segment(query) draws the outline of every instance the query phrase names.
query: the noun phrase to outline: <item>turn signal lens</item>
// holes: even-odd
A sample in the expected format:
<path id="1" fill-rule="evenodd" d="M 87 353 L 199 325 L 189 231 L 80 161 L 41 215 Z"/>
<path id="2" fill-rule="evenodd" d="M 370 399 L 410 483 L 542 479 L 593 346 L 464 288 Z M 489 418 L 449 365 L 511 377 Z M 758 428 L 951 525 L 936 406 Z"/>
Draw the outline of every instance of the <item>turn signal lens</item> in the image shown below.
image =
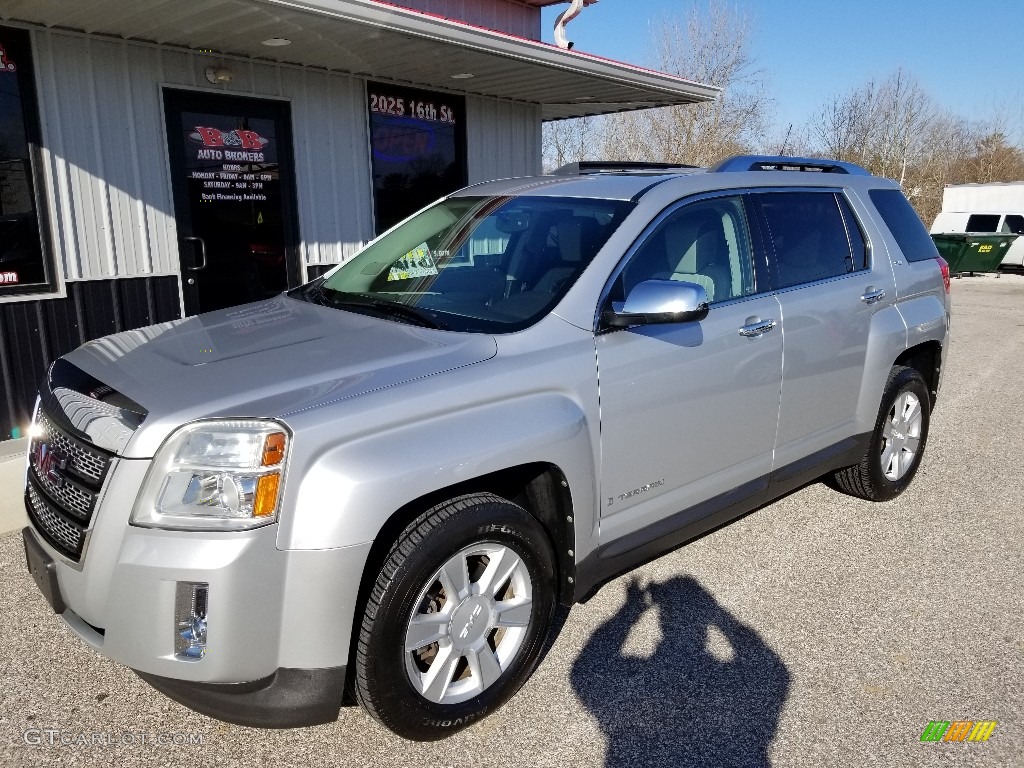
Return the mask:
<path id="1" fill-rule="evenodd" d="M 266 517 L 274 514 L 276 507 L 280 478 L 279 473 L 272 473 L 259 478 L 257 485 L 256 495 L 253 510 L 253 517 Z"/>
<path id="2" fill-rule="evenodd" d="M 286 435 L 281 432 L 268 434 L 265 440 L 262 456 L 262 465 L 264 467 L 277 465 L 281 462 L 284 456 L 286 444 Z"/>

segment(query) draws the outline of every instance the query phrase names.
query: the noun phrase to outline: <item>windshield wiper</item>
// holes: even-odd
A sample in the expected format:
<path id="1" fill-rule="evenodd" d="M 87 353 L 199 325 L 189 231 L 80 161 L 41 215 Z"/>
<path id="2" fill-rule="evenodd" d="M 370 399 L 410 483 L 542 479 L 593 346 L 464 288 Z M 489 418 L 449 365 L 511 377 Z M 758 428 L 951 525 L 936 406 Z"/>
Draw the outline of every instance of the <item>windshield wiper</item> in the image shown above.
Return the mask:
<path id="1" fill-rule="evenodd" d="M 371 304 L 375 308 L 393 315 L 400 316 L 410 319 L 426 327 L 436 329 L 445 329 L 447 326 L 432 317 L 422 310 L 402 303 L 381 299 L 374 299 Z"/>
<path id="2" fill-rule="evenodd" d="M 392 301 L 373 296 L 343 292 L 331 289 L 318 288 L 318 296 L 325 305 L 341 308 L 347 306 L 375 310 L 383 314 L 401 318 L 414 324 L 433 329 L 447 329 L 446 325 L 437 320 L 424 311 L 399 302 Z"/>
<path id="3" fill-rule="evenodd" d="M 315 281 L 298 287 L 287 292 L 290 297 L 316 304 L 326 306 L 327 304 L 322 282 Z"/>

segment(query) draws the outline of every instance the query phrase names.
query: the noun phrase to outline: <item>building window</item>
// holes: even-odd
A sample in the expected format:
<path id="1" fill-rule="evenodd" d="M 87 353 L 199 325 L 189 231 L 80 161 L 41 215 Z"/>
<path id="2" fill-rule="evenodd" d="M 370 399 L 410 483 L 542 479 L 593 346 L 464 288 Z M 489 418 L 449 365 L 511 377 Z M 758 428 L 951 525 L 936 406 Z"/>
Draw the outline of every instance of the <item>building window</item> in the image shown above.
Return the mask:
<path id="1" fill-rule="evenodd" d="M 28 32 L 0 26 L 0 296 L 45 292 L 54 290 L 52 272 L 42 234 L 43 229 L 36 174 L 37 162 L 34 156 L 39 146 L 39 125 Z"/>
<path id="2" fill-rule="evenodd" d="M 368 100 L 376 230 L 380 233 L 427 205 L 467 184 L 464 98 L 446 94 L 368 83 Z"/>

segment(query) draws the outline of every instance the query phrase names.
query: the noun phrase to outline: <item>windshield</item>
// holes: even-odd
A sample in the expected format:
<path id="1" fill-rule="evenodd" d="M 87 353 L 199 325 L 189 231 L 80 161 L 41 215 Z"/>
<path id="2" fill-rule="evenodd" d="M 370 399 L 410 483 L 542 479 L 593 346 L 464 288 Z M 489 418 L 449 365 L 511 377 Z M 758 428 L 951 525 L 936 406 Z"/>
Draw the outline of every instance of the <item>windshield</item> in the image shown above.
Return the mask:
<path id="1" fill-rule="evenodd" d="M 400 224 L 333 272 L 293 292 L 293 296 L 348 310 L 367 313 L 397 321 L 451 330 L 502 333 L 526 328 L 551 311 L 635 204 L 623 201 L 543 197 L 456 197 L 442 201 Z"/>

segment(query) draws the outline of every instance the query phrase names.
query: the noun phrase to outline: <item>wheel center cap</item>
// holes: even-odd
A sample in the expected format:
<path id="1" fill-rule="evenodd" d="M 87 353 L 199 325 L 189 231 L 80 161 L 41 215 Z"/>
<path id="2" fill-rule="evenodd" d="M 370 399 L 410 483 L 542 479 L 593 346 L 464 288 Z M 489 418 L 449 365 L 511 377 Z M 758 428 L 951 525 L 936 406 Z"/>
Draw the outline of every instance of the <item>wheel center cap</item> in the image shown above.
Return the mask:
<path id="1" fill-rule="evenodd" d="M 482 596 L 475 596 L 466 599 L 453 614 L 450 626 L 450 635 L 453 645 L 460 650 L 476 645 L 487 634 L 491 627 L 492 612 L 489 600 Z"/>
<path id="2" fill-rule="evenodd" d="M 894 437 L 902 441 L 906 440 L 906 435 L 903 433 L 899 431 L 894 429 L 893 432 Z"/>

